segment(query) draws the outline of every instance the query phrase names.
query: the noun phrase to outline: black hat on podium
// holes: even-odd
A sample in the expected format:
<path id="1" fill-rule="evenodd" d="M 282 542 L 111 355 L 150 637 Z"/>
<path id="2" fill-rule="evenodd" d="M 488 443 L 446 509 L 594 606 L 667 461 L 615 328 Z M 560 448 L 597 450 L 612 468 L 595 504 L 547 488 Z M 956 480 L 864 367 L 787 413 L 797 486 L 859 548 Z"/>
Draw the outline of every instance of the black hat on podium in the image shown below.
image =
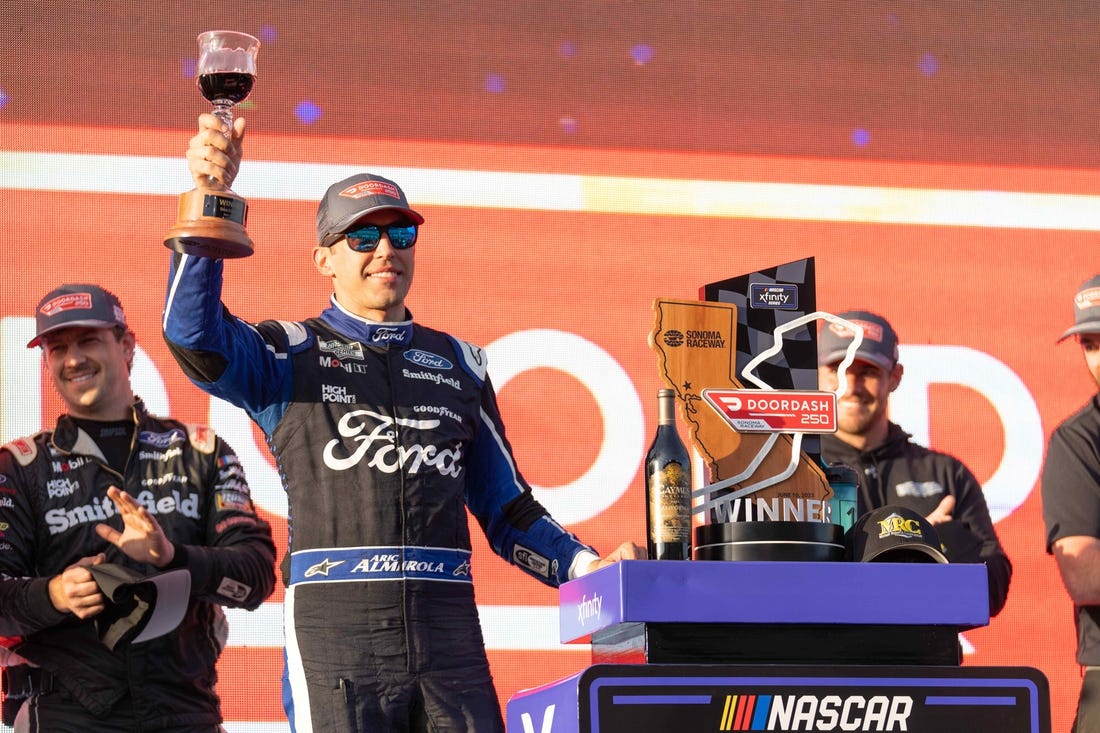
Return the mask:
<path id="1" fill-rule="evenodd" d="M 949 563 L 937 533 L 932 524 L 924 517 L 910 508 L 898 505 L 886 505 L 866 513 L 859 518 L 845 537 L 845 541 L 848 559 L 857 562 Z"/>

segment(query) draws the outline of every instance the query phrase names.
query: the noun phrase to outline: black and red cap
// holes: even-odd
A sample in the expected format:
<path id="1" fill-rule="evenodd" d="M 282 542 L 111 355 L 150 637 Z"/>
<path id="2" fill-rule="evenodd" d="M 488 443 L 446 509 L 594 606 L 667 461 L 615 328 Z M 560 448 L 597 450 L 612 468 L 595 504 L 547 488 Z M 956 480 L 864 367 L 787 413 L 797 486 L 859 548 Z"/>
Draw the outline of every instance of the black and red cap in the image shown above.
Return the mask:
<path id="1" fill-rule="evenodd" d="M 111 328 L 117 326 L 128 328 L 124 312 L 118 297 L 95 284 L 65 284 L 51 291 L 40 300 L 36 310 L 36 330 L 34 338 L 27 344 L 29 349 L 39 345 L 43 336 L 51 332 L 68 327 L 82 327 Z"/>
<path id="2" fill-rule="evenodd" d="M 852 310 L 836 315 L 862 328 L 862 339 L 855 355 L 855 359 L 867 361 L 877 365 L 887 371 L 892 370 L 899 360 L 899 342 L 898 337 L 892 326 L 884 317 L 868 311 Z M 855 336 L 854 332 L 842 324 L 827 322 L 820 333 L 818 341 L 818 365 L 834 364 L 843 360 Z"/>
<path id="3" fill-rule="evenodd" d="M 1074 318 L 1074 325 L 1064 332 L 1058 340 L 1059 342 L 1075 334 L 1088 333 L 1100 333 L 1100 275 L 1096 275 L 1082 284 L 1075 294 L 1073 302 Z"/>

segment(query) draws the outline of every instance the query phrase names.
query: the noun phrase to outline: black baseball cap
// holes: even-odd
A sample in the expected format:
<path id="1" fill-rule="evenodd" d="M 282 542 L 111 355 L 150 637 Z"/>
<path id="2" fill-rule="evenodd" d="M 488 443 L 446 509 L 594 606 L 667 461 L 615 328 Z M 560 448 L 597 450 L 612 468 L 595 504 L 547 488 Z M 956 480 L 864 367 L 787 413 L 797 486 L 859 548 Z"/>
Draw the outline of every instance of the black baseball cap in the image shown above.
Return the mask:
<path id="1" fill-rule="evenodd" d="M 29 349 L 38 346 L 43 336 L 57 329 L 82 326 L 86 327 L 109 328 L 117 326 L 127 327 L 124 311 L 118 298 L 112 293 L 95 284 L 65 284 L 51 291 L 40 300 L 36 310 L 36 332 L 34 337 L 27 345 Z"/>
<path id="2" fill-rule="evenodd" d="M 405 194 L 395 182 L 380 176 L 364 173 L 349 177 L 330 186 L 321 201 L 317 213 L 318 245 L 324 247 L 330 246 L 341 238 L 357 221 L 374 212 L 382 210 L 398 210 L 413 223 L 419 225 L 424 223 L 424 217 L 409 207 Z"/>
<path id="3" fill-rule="evenodd" d="M 1064 332 L 1058 340 L 1060 342 L 1072 335 L 1082 333 L 1100 333 L 1100 275 L 1096 275 L 1081 285 L 1075 294 L 1073 302 L 1074 306 L 1074 325 Z"/>
<path id="4" fill-rule="evenodd" d="M 174 630 L 184 618 L 189 605 L 191 582 L 190 570 L 184 568 L 146 575 L 121 565 L 106 563 L 87 567 L 100 589 L 109 601 L 107 608 L 96 617 L 100 639 L 111 649 L 121 643 L 136 644 L 162 636 Z"/>
<path id="5" fill-rule="evenodd" d="M 862 515 L 848 532 L 845 538 L 848 559 L 859 562 L 908 562 L 949 563 L 935 528 L 927 519 L 912 509 L 899 505 L 885 505 Z"/>
<path id="6" fill-rule="evenodd" d="M 897 335 L 890 323 L 882 316 L 867 311 L 851 310 L 836 315 L 861 327 L 863 331 L 862 340 L 856 352 L 855 358 L 873 363 L 889 371 L 897 364 L 899 356 Z M 838 363 L 845 358 L 848 347 L 854 339 L 855 333 L 845 326 L 827 320 L 818 338 L 818 365 Z"/>

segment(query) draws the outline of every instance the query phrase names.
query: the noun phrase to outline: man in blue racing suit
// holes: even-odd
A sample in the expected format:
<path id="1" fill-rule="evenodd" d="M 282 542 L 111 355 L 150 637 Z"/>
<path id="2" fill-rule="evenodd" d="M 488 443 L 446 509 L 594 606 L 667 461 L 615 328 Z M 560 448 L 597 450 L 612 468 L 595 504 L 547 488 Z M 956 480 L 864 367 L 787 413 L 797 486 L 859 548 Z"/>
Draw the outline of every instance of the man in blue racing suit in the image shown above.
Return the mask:
<path id="1" fill-rule="evenodd" d="M 504 731 L 486 656 L 474 598 L 466 507 L 479 522 L 495 552 L 551 587 L 621 559 L 644 557 L 644 552 L 627 541 L 604 559 L 549 517 L 515 466 L 480 348 L 414 322 L 404 303 L 412 278 L 418 227 L 424 222 L 393 181 L 363 173 L 331 185 L 320 204 L 314 266 L 333 283 L 332 305 L 317 317 L 303 322 L 265 321 L 252 326 L 232 316 L 221 303 L 223 261 L 173 254 L 163 325 L 167 342 L 185 373 L 202 389 L 242 407 L 263 430 L 288 494 L 290 541 L 284 614 L 287 667 L 283 702 L 295 733 L 385 730 Z M 244 119 L 224 132 L 218 119 L 205 113 L 188 150 L 189 169 L 197 183 L 206 175 L 230 185 L 239 165 Z"/>

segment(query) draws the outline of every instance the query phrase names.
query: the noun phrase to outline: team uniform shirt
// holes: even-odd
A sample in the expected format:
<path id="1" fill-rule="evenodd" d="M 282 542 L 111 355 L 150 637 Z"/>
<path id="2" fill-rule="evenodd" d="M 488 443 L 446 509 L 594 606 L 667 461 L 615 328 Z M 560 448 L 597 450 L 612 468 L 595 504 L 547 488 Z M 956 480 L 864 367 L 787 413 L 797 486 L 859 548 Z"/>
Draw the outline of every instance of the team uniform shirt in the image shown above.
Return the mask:
<path id="1" fill-rule="evenodd" d="M 928 517 L 948 494 L 956 498 L 952 521 L 935 526 L 950 562 L 985 563 L 988 574 L 990 614 L 997 615 L 1006 602 L 1012 571 L 1011 563 L 999 542 L 980 483 L 963 463 L 951 455 L 932 450 L 911 441 L 911 436 L 894 423 L 889 423 L 886 441 L 870 451 L 860 451 L 831 434 L 822 435 L 822 456 L 825 461 L 844 463 L 855 469 L 859 475 L 858 511 L 860 515 L 884 505 L 902 505 Z"/>
<path id="2" fill-rule="evenodd" d="M 255 609 L 274 590 L 274 548 L 269 525 L 255 513 L 244 474 L 234 452 L 209 428 L 151 416 L 139 400 L 134 406 L 133 442 L 123 473 L 110 468 L 95 442 L 67 416 L 60 416 L 54 429 L 8 443 L 0 454 L 0 634 L 13 638 L 13 652 L 49 674 L 53 690 L 29 699 L 35 730 L 113 730 L 102 720 L 125 720 L 132 730 L 213 730 L 222 720 L 215 690 L 215 663 L 226 641 L 227 625 L 221 606 Z M 105 523 L 121 531 L 124 525 L 106 491 L 112 484 L 128 492 L 153 515 L 175 548 L 174 560 L 162 570 L 187 567 L 191 576 L 191 600 L 183 620 L 172 633 L 137 644 L 120 643 L 111 650 L 100 639 L 96 618 L 83 620 L 56 610 L 49 598 L 48 581 L 82 558 L 105 552 L 107 560 L 149 575 L 158 569 L 133 561 L 95 532 L 96 524 Z"/>
<path id="3" fill-rule="evenodd" d="M 1100 537 L 1100 394 L 1057 427 L 1049 439 L 1042 477 L 1042 495 L 1044 519 L 1046 530 L 1046 551 L 1050 553 L 1054 542 L 1060 538 L 1074 536 Z M 1078 642 L 1077 660 L 1081 665 L 1100 666 L 1100 606 L 1076 606 L 1075 611 Z"/>
<path id="4" fill-rule="evenodd" d="M 474 597 L 467 510 L 474 516 L 496 553 L 549 586 L 565 582 L 579 553 L 594 552 L 555 522 L 535 499 L 515 464 L 486 369 L 485 354 L 475 346 L 415 322 L 379 323 L 357 318 L 334 303 L 317 318 L 301 322 L 265 321 L 252 326 L 230 315 L 220 303 L 222 262 L 178 256 L 174 258 L 164 322 L 167 342 L 186 373 L 199 387 L 243 408 L 263 430 L 288 494 L 290 546 L 285 607 L 288 716 L 296 732 L 357 730 L 356 725 L 384 725 L 407 718 L 404 708 L 424 707 L 423 716 L 439 729 L 501 730 L 499 707 L 489 673 Z"/>

